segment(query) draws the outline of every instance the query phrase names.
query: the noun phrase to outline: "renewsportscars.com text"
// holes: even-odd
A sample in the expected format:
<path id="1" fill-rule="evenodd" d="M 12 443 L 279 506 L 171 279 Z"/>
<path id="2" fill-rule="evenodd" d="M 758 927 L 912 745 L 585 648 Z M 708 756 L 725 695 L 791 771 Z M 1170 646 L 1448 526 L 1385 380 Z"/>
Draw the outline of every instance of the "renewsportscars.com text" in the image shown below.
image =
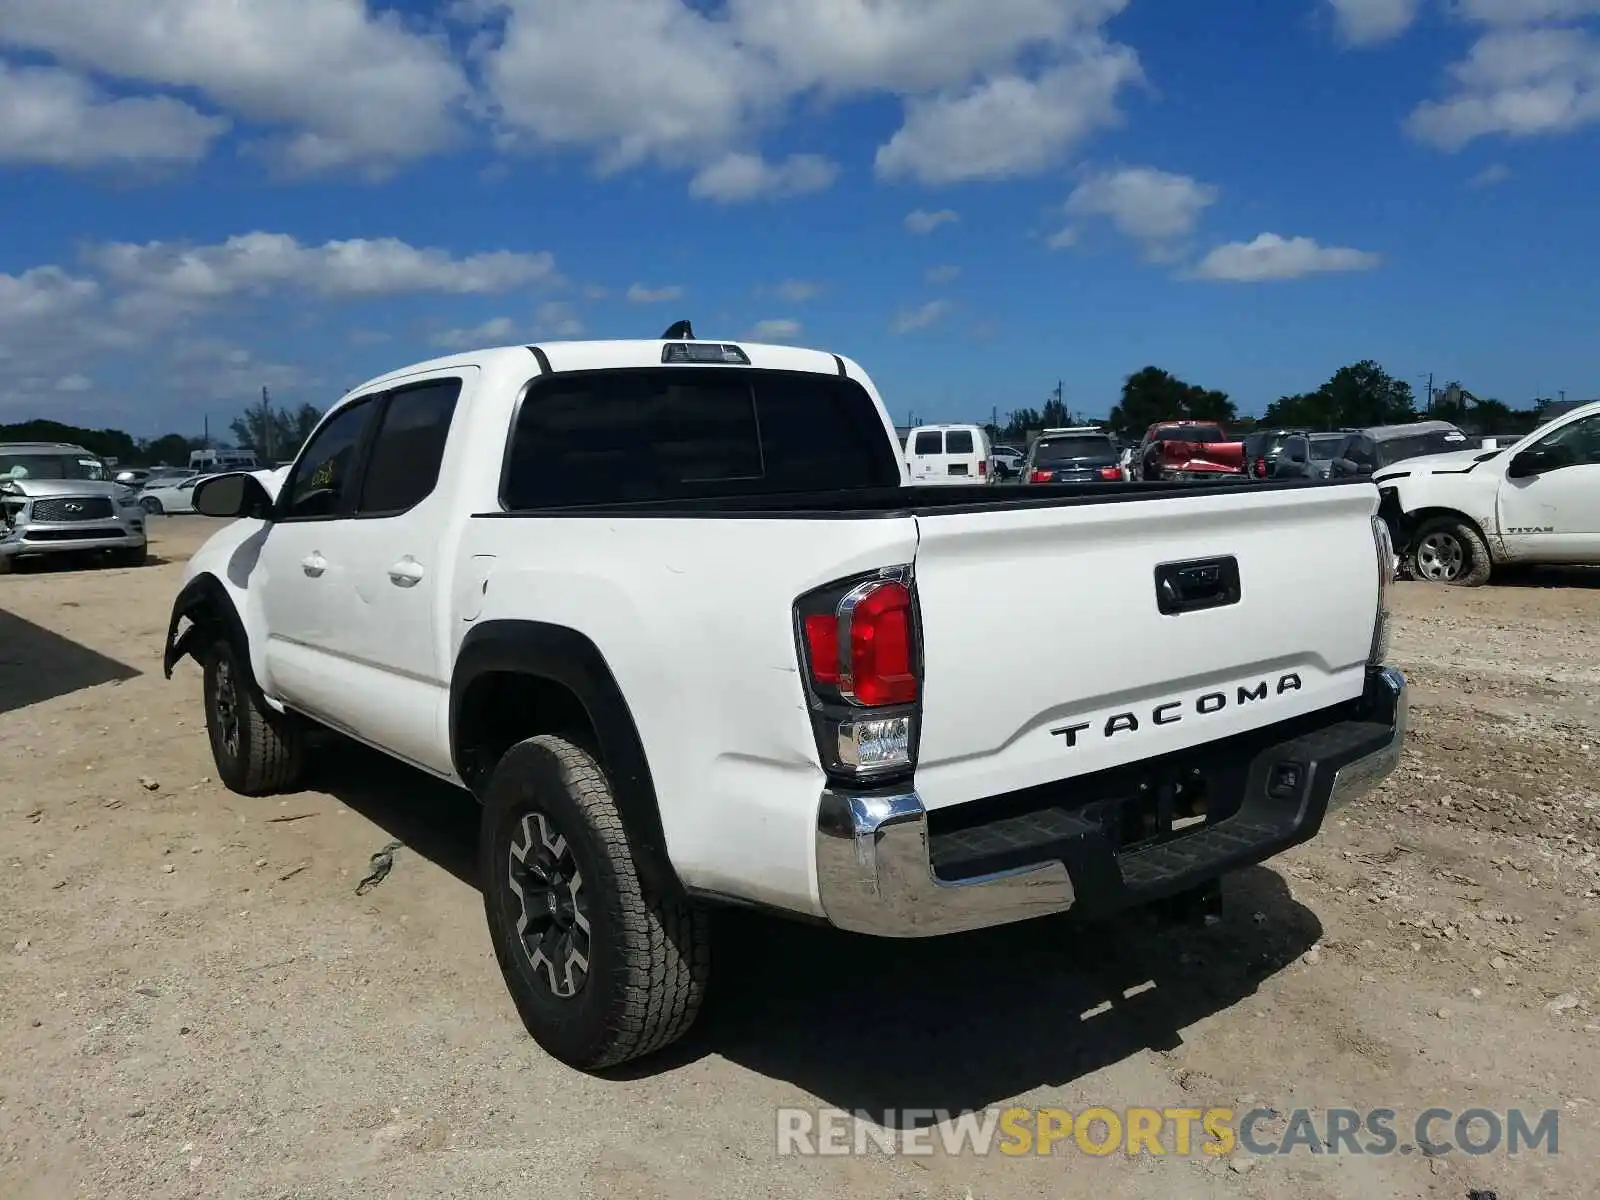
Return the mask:
<path id="1" fill-rule="evenodd" d="M 1046 1155 L 1060 1153 L 1192 1156 L 1325 1154 L 1382 1156 L 1420 1152 L 1433 1158 L 1458 1152 L 1473 1156 L 1559 1153 L 1559 1118 L 1556 1109 L 1541 1110 L 1432 1107 L 1408 1114 L 1392 1108 L 1295 1109 L 1286 1114 L 1271 1109 L 1110 1107 L 1096 1106 L 1078 1110 L 1016 1107 L 953 1114 L 945 1110 L 903 1109 L 871 1114 L 833 1109 L 784 1108 L 776 1113 L 776 1151 L 779 1156 L 897 1155 Z"/>

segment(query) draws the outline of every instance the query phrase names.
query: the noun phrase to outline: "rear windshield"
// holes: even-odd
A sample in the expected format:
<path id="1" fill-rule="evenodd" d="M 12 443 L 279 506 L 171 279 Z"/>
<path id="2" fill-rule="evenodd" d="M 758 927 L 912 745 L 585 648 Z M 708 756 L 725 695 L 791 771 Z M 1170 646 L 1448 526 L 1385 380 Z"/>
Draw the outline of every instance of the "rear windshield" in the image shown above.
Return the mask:
<path id="1" fill-rule="evenodd" d="M 1040 440 L 1034 448 L 1034 462 L 1055 462 L 1079 459 L 1111 459 L 1117 457 L 1117 452 L 1109 436 L 1087 435 Z"/>
<path id="2" fill-rule="evenodd" d="M 1286 433 L 1250 434 L 1245 440 L 1246 454 L 1252 457 L 1270 457 L 1278 453 L 1291 435 Z"/>
<path id="3" fill-rule="evenodd" d="M 1313 460 L 1324 461 L 1331 461 L 1338 457 L 1347 439 L 1343 438 L 1310 439 L 1310 455 Z"/>
<path id="4" fill-rule="evenodd" d="M 667 367 L 558 374 L 532 384 L 516 418 L 501 497 L 508 509 L 893 487 L 901 482 L 900 458 L 874 403 L 858 383 L 842 377 L 810 373 L 724 368 Z"/>
<path id="5" fill-rule="evenodd" d="M 1226 440 L 1220 426 L 1199 424 L 1197 425 L 1159 429 L 1152 440 L 1163 441 L 1176 441 L 1198 443 L 1218 443 Z"/>
<path id="6" fill-rule="evenodd" d="M 1376 443 L 1377 457 L 1380 465 L 1387 465 L 1415 457 L 1463 450 L 1469 448 L 1465 435 L 1457 431 L 1443 430 L 1382 440 Z"/>
<path id="7" fill-rule="evenodd" d="M 69 454 L 0 454 L 0 479 L 77 480 L 104 481 L 107 477 L 104 467 L 99 461 L 87 455 Z"/>
<path id="8" fill-rule="evenodd" d="M 924 431 L 916 434 L 914 440 L 913 453 L 919 455 L 935 455 L 943 453 L 943 435 L 937 431 Z"/>
<path id="9" fill-rule="evenodd" d="M 945 433 L 945 447 L 946 453 L 954 455 L 968 455 L 974 452 L 973 432 L 964 430 L 952 430 Z"/>

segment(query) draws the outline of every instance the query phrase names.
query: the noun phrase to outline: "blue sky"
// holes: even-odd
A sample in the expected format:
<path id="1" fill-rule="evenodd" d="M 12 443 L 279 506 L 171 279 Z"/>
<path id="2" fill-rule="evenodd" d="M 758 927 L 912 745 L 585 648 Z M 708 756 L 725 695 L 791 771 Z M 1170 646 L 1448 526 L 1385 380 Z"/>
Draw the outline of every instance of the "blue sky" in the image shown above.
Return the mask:
<path id="1" fill-rule="evenodd" d="M 1421 389 L 1427 373 L 1518 405 L 1537 394 L 1600 395 L 1594 335 L 1600 316 L 1600 0 L 983 0 L 477 0 L 389 5 L 359 0 L 0 0 L 0 421 L 42 416 L 153 433 L 220 428 L 267 383 L 279 402 L 325 404 L 365 377 L 460 346 L 576 336 L 652 336 L 686 315 L 701 335 L 793 341 L 853 355 L 872 373 L 896 417 L 973 418 L 1041 402 L 1059 379 L 1075 412 L 1105 414 L 1127 374 L 1150 362 L 1231 394 L 1246 413 L 1369 356 Z"/>

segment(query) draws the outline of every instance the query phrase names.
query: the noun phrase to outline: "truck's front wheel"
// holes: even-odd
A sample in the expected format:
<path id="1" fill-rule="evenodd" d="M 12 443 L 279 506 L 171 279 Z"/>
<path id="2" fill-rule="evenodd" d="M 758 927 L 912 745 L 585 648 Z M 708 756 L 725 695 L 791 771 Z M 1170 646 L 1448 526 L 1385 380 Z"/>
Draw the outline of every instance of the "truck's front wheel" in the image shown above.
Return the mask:
<path id="1" fill-rule="evenodd" d="M 1474 528 L 1466 521 L 1451 517 L 1439 517 L 1425 522 L 1417 531 L 1409 549 L 1407 567 L 1413 578 L 1422 581 L 1473 587 L 1486 585 L 1492 572 L 1492 562 L 1488 548 Z"/>
<path id="2" fill-rule="evenodd" d="M 257 796 L 290 789 L 301 772 L 304 755 L 304 732 L 291 716 L 275 712 L 267 705 L 232 641 L 220 637 L 204 656 L 204 701 L 208 732 L 216 767 L 223 784 L 236 793 Z"/>
<path id="3" fill-rule="evenodd" d="M 544 734 L 514 745 L 498 763 L 489 786 L 480 840 L 481 877 L 491 938 L 505 981 L 525 1026 L 544 1051 L 578 1069 L 594 1071 L 646 1055 L 674 1042 L 690 1029 L 702 1002 L 709 973 L 710 943 L 709 913 L 687 902 L 645 897 L 618 811 L 602 768 L 588 752 L 564 738 Z"/>

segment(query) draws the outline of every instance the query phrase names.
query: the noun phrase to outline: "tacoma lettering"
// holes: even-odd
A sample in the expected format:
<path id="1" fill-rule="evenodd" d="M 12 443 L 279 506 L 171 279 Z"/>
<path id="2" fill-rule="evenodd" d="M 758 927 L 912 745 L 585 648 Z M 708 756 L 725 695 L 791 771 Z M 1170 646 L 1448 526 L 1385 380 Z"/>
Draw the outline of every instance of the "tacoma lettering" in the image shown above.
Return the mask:
<path id="1" fill-rule="evenodd" d="M 1229 697 L 1225 691 L 1212 691 L 1190 699 L 1165 701 L 1153 707 L 1147 718 L 1152 725 L 1169 725 L 1181 721 L 1187 708 L 1200 715 L 1212 715 L 1230 707 Z M 1302 689 L 1303 685 L 1298 673 L 1285 673 L 1274 680 L 1262 679 L 1252 686 L 1238 685 L 1233 707 Z M 1103 724 L 1103 737 L 1109 738 L 1121 733 L 1136 732 L 1140 729 L 1140 715 L 1135 712 L 1119 712 L 1108 715 Z M 1050 729 L 1051 736 L 1062 737 L 1068 749 L 1078 746 L 1078 735 L 1092 727 L 1091 721 Z"/>

